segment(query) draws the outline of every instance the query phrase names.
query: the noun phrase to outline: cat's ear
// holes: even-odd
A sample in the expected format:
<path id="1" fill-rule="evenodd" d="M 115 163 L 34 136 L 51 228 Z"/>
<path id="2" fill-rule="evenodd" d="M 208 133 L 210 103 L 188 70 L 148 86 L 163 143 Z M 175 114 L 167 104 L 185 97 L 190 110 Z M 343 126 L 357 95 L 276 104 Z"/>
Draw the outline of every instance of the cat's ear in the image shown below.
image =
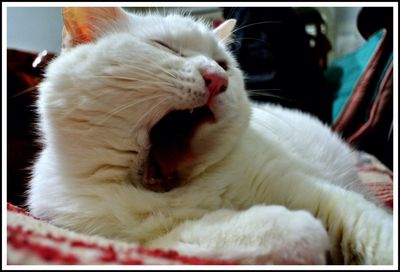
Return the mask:
<path id="1" fill-rule="evenodd" d="M 223 41 L 227 40 L 230 36 L 236 24 L 236 20 L 234 19 L 228 19 L 221 24 L 215 29 L 214 30 L 215 35 L 221 40 Z"/>
<path id="2" fill-rule="evenodd" d="M 66 7 L 62 8 L 62 12 L 64 23 L 62 44 L 64 48 L 76 46 L 76 45 L 90 42 L 96 39 L 99 34 L 111 26 L 116 24 L 122 20 L 126 20 L 128 15 L 121 8 L 113 7 L 105 7 L 101 8 L 97 7 Z"/>

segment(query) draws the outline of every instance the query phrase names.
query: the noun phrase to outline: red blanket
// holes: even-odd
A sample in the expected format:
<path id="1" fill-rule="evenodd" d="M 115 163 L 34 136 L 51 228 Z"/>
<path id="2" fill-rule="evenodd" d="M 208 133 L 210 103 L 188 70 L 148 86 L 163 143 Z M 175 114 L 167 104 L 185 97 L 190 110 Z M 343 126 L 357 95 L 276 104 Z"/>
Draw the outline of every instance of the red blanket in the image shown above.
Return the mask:
<path id="1" fill-rule="evenodd" d="M 107 239 L 100 237 L 80 234 L 56 227 L 33 217 L 24 210 L 8 203 L 7 206 L 7 265 L 19 264 L 60 264 L 69 265 L 84 264 L 145 265 L 143 264 L 152 265 L 218 265 L 236 264 L 233 262 L 201 259 L 182 255 L 175 251 L 171 250 L 168 251 L 147 249 L 135 244 L 130 244 Z"/>

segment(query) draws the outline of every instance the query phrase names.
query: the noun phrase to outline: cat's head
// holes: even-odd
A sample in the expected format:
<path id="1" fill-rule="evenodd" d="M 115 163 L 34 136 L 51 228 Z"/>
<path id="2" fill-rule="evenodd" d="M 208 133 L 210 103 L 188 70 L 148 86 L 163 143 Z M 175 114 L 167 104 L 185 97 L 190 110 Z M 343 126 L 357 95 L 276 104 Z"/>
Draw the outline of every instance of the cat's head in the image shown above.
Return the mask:
<path id="1" fill-rule="evenodd" d="M 67 171 L 104 181 L 114 181 L 127 180 L 137 186 L 143 186 L 156 191 L 166 191 L 200 174 L 209 167 L 218 162 L 230 152 L 247 126 L 250 112 L 249 104 L 244 88 L 243 76 L 234 59 L 228 51 L 226 43 L 234 26 L 234 21 L 229 20 L 213 30 L 201 22 L 179 15 L 141 15 L 129 14 L 119 8 L 63 8 L 64 19 L 63 50 L 59 57 L 48 67 L 45 80 L 41 85 L 38 105 L 41 116 L 41 126 L 47 145 L 53 145 L 61 155 Z"/>

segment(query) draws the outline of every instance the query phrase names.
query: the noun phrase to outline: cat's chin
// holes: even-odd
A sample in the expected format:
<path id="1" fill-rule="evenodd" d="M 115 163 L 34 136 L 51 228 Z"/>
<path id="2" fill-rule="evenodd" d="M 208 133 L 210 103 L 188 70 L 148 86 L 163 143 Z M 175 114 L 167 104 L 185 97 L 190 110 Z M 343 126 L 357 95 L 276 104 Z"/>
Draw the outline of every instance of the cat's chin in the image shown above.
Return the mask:
<path id="1" fill-rule="evenodd" d="M 182 164 L 186 163 L 194 158 L 191 152 L 191 140 L 196 132 L 203 124 L 216 122 L 215 116 L 208 106 L 203 106 L 192 109 L 172 111 L 168 113 L 155 124 L 150 131 L 149 136 L 151 145 L 144 168 L 144 175 L 142 181 L 142 185 L 149 190 L 157 192 L 167 192 L 178 186 L 182 183 L 179 173 L 179 169 Z"/>

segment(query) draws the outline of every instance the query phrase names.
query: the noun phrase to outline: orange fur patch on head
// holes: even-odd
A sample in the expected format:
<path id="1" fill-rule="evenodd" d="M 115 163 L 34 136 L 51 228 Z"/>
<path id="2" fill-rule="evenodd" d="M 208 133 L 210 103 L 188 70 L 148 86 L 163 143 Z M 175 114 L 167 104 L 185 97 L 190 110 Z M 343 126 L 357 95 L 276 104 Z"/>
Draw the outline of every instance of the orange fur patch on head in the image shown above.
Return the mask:
<path id="1" fill-rule="evenodd" d="M 105 24 L 111 21 L 115 22 L 126 15 L 124 11 L 120 8 L 109 7 L 105 8 L 91 7 L 66 7 L 61 9 L 64 21 L 64 28 L 65 34 L 63 34 L 63 45 L 69 47 L 94 41 L 96 38 L 96 32 L 103 29 Z M 68 39 L 65 42 L 64 39 Z"/>

